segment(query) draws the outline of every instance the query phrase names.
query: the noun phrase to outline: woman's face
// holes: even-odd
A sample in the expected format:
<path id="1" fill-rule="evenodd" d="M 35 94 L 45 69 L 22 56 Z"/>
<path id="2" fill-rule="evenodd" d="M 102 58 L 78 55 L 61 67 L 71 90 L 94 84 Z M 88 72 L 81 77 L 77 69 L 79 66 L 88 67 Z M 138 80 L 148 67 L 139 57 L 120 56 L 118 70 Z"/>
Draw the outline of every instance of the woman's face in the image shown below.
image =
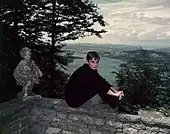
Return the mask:
<path id="1" fill-rule="evenodd" d="M 96 59 L 94 58 L 88 61 L 88 63 L 89 67 L 94 70 L 96 70 L 98 67 L 99 63 L 99 59 Z"/>
<path id="2" fill-rule="evenodd" d="M 27 60 L 30 60 L 31 58 L 31 52 L 30 51 L 26 51 L 25 54 L 24 58 Z"/>

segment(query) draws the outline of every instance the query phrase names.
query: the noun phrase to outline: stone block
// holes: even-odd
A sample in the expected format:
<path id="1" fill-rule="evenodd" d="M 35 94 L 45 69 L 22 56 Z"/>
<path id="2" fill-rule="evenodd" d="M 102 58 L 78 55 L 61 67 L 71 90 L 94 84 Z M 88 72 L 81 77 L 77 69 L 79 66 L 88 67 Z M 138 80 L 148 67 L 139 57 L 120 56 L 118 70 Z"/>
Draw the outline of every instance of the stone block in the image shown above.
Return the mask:
<path id="1" fill-rule="evenodd" d="M 118 128 L 122 129 L 123 128 L 123 124 L 121 122 L 117 122 L 109 120 L 106 122 L 107 127 L 108 126 L 110 126 L 118 129 Z"/>
<path id="2" fill-rule="evenodd" d="M 49 127 L 50 128 L 46 129 L 46 133 L 44 134 L 57 134 L 61 133 L 61 129 L 57 128 Z"/>
<path id="3" fill-rule="evenodd" d="M 102 132 L 96 131 L 90 131 L 90 134 L 102 134 Z"/>
<path id="4" fill-rule="evenodd" d="M 66 119 L 67 118 L 67 114 L 61 112 L 57 112 L 56 115 L 56 117 L 62 119 Z"/>

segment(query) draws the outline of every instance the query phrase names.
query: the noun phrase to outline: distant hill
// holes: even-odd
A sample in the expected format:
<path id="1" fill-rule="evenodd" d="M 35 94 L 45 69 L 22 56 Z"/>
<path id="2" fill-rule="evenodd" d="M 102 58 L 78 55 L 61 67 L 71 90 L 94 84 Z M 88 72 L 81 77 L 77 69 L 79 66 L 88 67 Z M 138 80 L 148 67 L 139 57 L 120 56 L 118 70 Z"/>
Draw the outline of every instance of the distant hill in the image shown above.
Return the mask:
<path id="1" fill-rule="evenodd" d="M 154 49 L 155 51 L 162 52 L 170 52 L 170 47 L 166 47 L 164 48 Z"/>
<path id="2" fill-rule="evenodd" d="M 129 45 L 119 44 L 96 44 L 84 43 L 81 43 L 77 44 L 70 44 L 66 47 L 69 49 L 73 49 L 76 50 L 80 52 L 81 51 L 91 50 L 95 50 L 99 52 L 103 51 L 112 52 L 119 52 L 124 51 L 135 50 L 139 48 L 138 46 Z"/>

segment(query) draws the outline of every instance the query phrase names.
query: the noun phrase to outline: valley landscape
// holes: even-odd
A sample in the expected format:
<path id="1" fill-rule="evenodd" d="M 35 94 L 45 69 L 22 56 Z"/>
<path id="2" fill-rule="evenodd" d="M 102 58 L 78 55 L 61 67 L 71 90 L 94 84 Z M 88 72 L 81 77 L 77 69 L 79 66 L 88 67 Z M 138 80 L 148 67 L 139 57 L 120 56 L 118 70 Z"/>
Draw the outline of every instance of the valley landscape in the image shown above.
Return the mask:
<path id="1" fill-rule="evenodd" d="M 115 85 L 116 85 L 115 76 L 116 75 L 111 72 L 116 71 L 117 71 L 121 68 L 118 66 L 122 63 L 127 61 L 129 57 L 127 55 L 126 57 L 128 51 L 129 52 L 134 51 L 140 49 L 140 46 L 126 45 L 120 45 L 102 44 L 70 44 L 64 49 L 69 50 L 70 50 L 75 53 L 74 54 L 73 57 L 75 57 L 74 61 L 73 62 L 69 64 L 67 68 L 69 73 L 72 73 L 77 68 L 86 62 L 85 57 L 87 52 L 91 50 L 94 50 L 98 52 L 101 57 L 100 65 L 98 70 L 101 75 L 108 81 L 112 84 Z M 164 48 L 160 48 L 150 49 L 145 49 L 148 50 L 153 51 L 153 53 L 165 52 L 166 54 L 170 48 L 166 48 L 168 47 Z"/>

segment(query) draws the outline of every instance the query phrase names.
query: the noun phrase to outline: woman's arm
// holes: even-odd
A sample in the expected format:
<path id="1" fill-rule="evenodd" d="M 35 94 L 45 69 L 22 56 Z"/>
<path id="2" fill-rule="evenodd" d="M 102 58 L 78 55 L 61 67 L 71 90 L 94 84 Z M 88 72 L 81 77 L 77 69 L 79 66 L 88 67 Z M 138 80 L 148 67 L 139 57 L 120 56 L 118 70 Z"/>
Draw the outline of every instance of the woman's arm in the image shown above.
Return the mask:
<path id="1" fill-rule="evenodd" d="M 118 91 L 113 87 L 111 87 L 109 91 L 106 93 L 113 96 L 119 97 L 119 99 L 123 99 L 122 98 L 124 95 L 123 91 Z"/>
<path id="2" fill-rule="evenodd" d="M 106 81 L 107 80 L 103 78 L 103 77 L 98 74 L 99 78 L 100 87 L 101 86 L 103 86 L 104 90 L 106 90 L 108 95 L 110 95 L 114 96 L 119 97 L 120 100 L 123 96 L 124 96 L 123 91 L 117 91 L 110 83 Z"/>

